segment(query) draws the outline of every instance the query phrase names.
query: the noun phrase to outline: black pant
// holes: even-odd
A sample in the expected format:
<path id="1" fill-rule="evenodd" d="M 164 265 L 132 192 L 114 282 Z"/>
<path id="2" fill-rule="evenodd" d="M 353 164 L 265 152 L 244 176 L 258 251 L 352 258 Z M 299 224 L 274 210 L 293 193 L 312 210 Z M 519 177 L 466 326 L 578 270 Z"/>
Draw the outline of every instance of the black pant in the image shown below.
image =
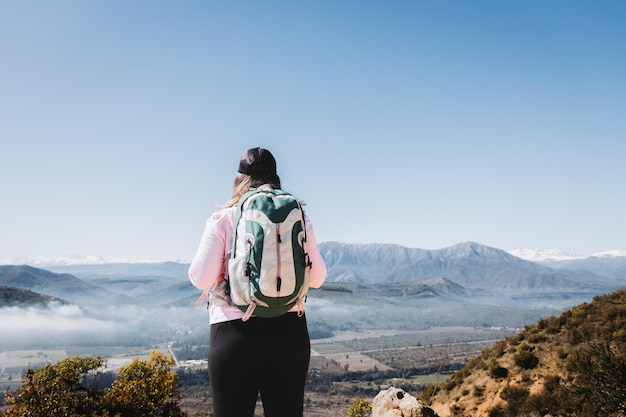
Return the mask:
<path id="1" fill-rule="evenodd" d="M 296 313 L 288 313 L 277 318 L 267 319 L 253 317 L 246 322 L 235 320 L 211 325 L 209 360 L 209 374 L 212 391 L 214 417 L 252 417 L 259 391 L 262 399 L 265 417 L 302 417 L 305 386 L 310 357 L 310 341 L 305 316 L 298 317 Z"/>

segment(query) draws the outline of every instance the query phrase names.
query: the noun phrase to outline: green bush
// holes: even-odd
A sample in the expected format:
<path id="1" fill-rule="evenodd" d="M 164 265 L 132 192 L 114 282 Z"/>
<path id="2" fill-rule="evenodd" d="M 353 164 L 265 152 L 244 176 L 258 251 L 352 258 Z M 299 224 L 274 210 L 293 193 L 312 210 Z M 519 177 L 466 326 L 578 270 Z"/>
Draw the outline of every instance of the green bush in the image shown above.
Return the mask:
<path id="1" fill-rule="evenodd" d="M 586 410 L 589 414 L 626 416 L 626 352 L 616 348 L 609 342 L 591 342 L 582 347 L 579 351 L 570 357 L 570 368 L 576 376 L 574 383 L 574 394 L 584 395 L 587 399 L 586 404 Z"/>
<path id="2" fill-rule="evenodd" d="M 508 370 L 505 368 L 499 365 L 499 363 L 494 359 L 491 360 L 489 367 L 489 375 L 494 379 L 499 379 L 508 377 Z"/>
<path id="3" fill-rule="evenodd" d="M 511 417 L 518 416 L 522 415 L 522 411 L 524 407 L 526 401 L 529 396 L 529 391 L 522 387 L 510 387 L 510 386 L 503 389 L 500 395 L 503 400 L 507 401 L 506 411 L 506 415 Z"/>
<path id="4" fill-rule="evenodd" d="M 490 417 L 506 417 L 506 414 L 504 409 L 502 405 L 498 404 L 489 410 L 488 415 Z"/>
<path id="5" fill-rule="evenodd" d="M 484 394 L 485 389 L 482 387 L 477 387 L 479 386 L 475 387 L 473 392 L 473 396 L 478 397 L 482 397 Z"/>
<path id="6" fill-rule="evenodd" d="M 523 369 L 534 369 L 539 363 L 539 358 L 533 353 L 529 351 L 522 351 L 514 355 L 514 360 L 515 364 Z"/>
<path id="7" fill-rule="evenodd" d="M 371 411 L 372 407 L 371 403 L 361 397 L 357 397 L 353 402 L 348 411 L 348 417 L 367 417 L 371 415 Z"/>

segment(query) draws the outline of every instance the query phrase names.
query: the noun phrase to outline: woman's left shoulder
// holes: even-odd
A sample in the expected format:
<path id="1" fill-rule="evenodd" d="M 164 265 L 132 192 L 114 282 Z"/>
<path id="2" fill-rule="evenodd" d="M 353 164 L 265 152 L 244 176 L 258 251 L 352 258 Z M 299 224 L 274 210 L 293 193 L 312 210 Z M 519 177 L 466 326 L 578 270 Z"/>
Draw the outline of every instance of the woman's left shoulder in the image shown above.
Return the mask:
<path id="1" fill-rule="evenodd" d="M 219 209 L 212 213 L 207 220 L 207 227 L 211 227 L 219 229 L 231 228 L 234 222 L 236 207 L 228 207 Z"/>

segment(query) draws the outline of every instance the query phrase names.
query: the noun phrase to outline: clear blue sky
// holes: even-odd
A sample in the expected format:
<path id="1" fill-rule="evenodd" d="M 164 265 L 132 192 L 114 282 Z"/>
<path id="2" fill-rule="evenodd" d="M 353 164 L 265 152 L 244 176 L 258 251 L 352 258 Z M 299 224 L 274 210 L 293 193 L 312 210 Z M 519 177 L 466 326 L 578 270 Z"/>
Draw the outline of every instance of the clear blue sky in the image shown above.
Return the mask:
<path id="1" fill-rule="evenodd" d="M 503 249 L 558 248 L 584 255 L 626 247 L 626 11 L 625 1 L 368 1 L 58 1 L 0 0 L 0 258 L 81 255 L 189 260 L 193 256 L 207 216 L 229 197 L 239 157 L 248 147 L 263 146 L 275 153 L 284 187 L 306 201 L 319 241 L 392 243 L 433 250 L 469 240 Z"/>

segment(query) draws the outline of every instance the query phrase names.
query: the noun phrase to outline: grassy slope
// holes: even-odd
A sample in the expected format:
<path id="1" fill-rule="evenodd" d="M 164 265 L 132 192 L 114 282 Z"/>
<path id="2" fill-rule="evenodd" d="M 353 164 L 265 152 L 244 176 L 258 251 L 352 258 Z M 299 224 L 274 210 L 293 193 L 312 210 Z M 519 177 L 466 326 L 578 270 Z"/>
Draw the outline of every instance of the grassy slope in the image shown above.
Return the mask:
<path id="1" fill-rule="evenodd" d="M 446 383 L 436 387 L 434 395 L 430 397 L 432 389 L 423 393 L 422 399 L 433 407 L 441 417 L 452 416 L 470 416 L 509 415 L 504 412 L 497 414 L 493 411 L 499 407 L 510 414 L 512 408 L 519 407 L 518 415 L 530 415 L 532 407 L 548 409 L 554 414 L 554 407 L 559 404 L 564 408 L 561 415 L 568 415 L 584 405 L 574 393 L 559 397 L 576 385 L 579 375 L 572 366 L 578 352 L 588 347 L 590 342 L 610 340 L 613 351 L 622 362 L 626 353 L 626 293 L 622 290 L 609 295 L 595 297 L 593 302 L 579 305 L 558 316 L 543 319 L 533 326 L 528 326 L 516 336 L 504 339 L 492 348 L 483 351 L 481 355 L 471 360 Z M 535 357 L 538 363 L 533 366 Z"/>

